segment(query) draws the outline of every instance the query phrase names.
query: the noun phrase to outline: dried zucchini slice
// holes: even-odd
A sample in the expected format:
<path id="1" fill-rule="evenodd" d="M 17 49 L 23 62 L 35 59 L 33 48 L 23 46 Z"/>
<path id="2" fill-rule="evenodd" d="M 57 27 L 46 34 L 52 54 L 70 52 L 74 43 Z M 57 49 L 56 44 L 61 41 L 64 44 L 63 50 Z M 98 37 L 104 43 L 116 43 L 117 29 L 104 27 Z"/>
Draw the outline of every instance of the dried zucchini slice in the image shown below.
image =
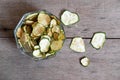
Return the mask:
<path id="1" fill-rule="evenodd" d="M 21 27 L 20 26 L 17 30 L 16 34 L 17 38 L 20 38 L 22 35 L 23 31 Z"/>
<path id="2" fill-rule="evenodd" d="M 50 23 L 51 19 L 49 15 L 44 13 L 39 13 L 38 18 L 38 22 L 43 25 L 47 27 Z"/>
<path id="3" fill-rule="evenodd" d="M 78 14 L 68 11 L 64 11 L 62 15 L 61 16 L 61 20 L 64 25 L 70 25 L 78 22 L 79 21 L 79 17 Z"/>
<path id="4" fill-rule="evenodd" d="M 47 30 L 47 35 L 51 37 L 52 37 L 52 30 L 53 29 L 49 28 Z"/>
<path id="5" fill-rule="evenodd" d="M 50 28 L 57 25 L 57 21 L 54 19 L 52 19 L 50 23 Z"/>
<path id="6" fill-rule="evenodd" d="M 48 39 L 44 38 L 45 39 L 41 39 L 39 43 L 41 53 L 42 52 L 47 52 L 49 50 L 50 42 Z"/>
<path id="7" fill-rule="evenodd" d="M 24 19 L 29 20 L 35 20 L 37 18 L 38 14 L 39 13 L 32 13 L 34 14 L 30 14 Z"/>
<path id="8" fill-rule="evenodd" d="M 82 57 L 80 60 L 80 64 L 85 67 L 87 67 L 90 63 L 90 62 L 89 58 L 85 57 Z"/>
<path id="9" fill-rule="evenodd" d="M 51 45 L 50 46 L 52 51 L 56 51 L 61 49 L 63 45 L 63 41 L 61 40 L 57 40 L 59 41 L 52 41 Z"/>
<path id="10" fill-rule="evenodd" d="M 59 33 L 54 32 L 53 35 L 54 40 L 58 40 L 59 34 Z"/>
<path id="11" fill-rule="evenodd" d="M 27 20 L 25 22 L 26 25 L 32 25 L 34 22 L 35 21 Z"/>
<path id="12" fill-rule="evenodd" d="M 55 33 L 60 33 L 60 26 L 58 24 L 56 27 L 55 25 L 52 29 L 52 33 L 57 32 Z"/>
<path id="13" fill-rule="evenodd" d="M 29 34 L 30 35 L 32 31 L 32 28 L 29 26 L 25 25 L 24 27 L 23 25 L 23 30 L 24 32 Z"/>
<path id="14" fill-rule="evenodd" d="M 64 31 L 61 31 L 58 37 L 59 40 L 64 40 L 65 38 Z"/>
<path id="15" fill-rule="evenodd" d="M 83 39 L 80 37 L 76 37 L 75 39 L 74 37 L 71 43 L 70 48 L 71 49 L 77 52 L 85 52 L 85 45 Z"/>
<path id="16" fill-rule="evenodd" d="M 39 58 L 43 57 L 42 56 L 42 55 L 39 49 L 33 51 L 33 56 Z"/>
<path id="17" fill-rule="evenodd" d="M 37 46 L 34 46 L 34 50 L 40 49 L 39 45 L 35 45 Z"/>
<path id="18" fill-rule="evenodd" d="M 45 35 L 41 36 L 41 39 L 44 39 L 45 38 L 49 40 L 50 42 L 51 40 L 51 39 L 49 35 Z"/>
<path id="19" fill-rule="evenodd" d="M 45 30 L 45 27 L 41 24 L 38 23 L 38 24 L 36 24 L 36 26 L 33 27 L 32 33 L 31 33 L 32 35 L 31 36 L 33 37 L 35 36 L 37 37 L 37 36 L 41 36 L 44 33 Z M 34 36 L 32 36 L 33 34 Z"/>
<path id="20" fill-rule="evenodd" d="M 98 32 L 94 34 L 92 40 L 91 39 L 91 44 L 95 49 L 99 49 L 102 48 L 106 40 L 106 34 L 103 32 Z"/>

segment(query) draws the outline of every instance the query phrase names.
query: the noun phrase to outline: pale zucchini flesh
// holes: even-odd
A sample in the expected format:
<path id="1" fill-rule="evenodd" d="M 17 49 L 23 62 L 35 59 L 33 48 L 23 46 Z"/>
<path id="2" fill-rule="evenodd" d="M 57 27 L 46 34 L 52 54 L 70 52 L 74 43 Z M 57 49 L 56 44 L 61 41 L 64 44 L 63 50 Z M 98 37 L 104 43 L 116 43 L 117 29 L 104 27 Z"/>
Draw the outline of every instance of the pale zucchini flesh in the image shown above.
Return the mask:
<path id="1" fill-rule="evenodd" d="M 49 50 L 50 42 L 48 39 L 45 38 L 41 40 L 39 44 L 41 52 L 47 52 Z"/>
<path id="2" fill-rule="evenodd" d="M 99 49 L 102 48 L 106 40 L 106 34 L 103 32 L 98 32 L 94 34 L 92 40 L 91 39 L 91 44 L 95 49 Z"/>
<path id="3" fill-rule="evenodd" d="M 68 11 L 64 11 L 62 15 L 61 16 L 61 20 L 64 25 L 71 25 L 78 22 L 79 21 L 79 17 L 78 14 Z"/>
<path id="4" fill-rule="evenodd" d="M 85 52 L 85 45 L 83 39 L 80 37 L 76 37 L 75 39 L 74 37 L 71 43 L 70 48 L 71 49 L 74 51 L 79 52 Z"/>
<path id="5" fill-rule="evenodd" d="M 82 66 L 87 67 L 90 63 L 90 62 L 89 58 L 88 58 L 84 56 L 84 58 L 83 56 L 80 60 L 80 63 Z"/>

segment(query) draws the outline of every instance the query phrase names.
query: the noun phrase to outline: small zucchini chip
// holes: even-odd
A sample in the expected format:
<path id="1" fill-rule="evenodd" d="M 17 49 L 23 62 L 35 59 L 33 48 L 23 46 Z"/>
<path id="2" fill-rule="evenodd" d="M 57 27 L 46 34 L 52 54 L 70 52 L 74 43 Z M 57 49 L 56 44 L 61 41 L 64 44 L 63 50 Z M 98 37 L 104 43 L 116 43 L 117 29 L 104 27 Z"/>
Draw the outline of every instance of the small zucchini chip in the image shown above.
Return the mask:
<path id="1" fill-rule="evenodd" d="M 36 19 L 38 15 L 38 13 L 32 13 L 34 14 L 30 14 L 24 19 L 28 20 L 32 20 L 32 21 Z"/>
<path id="2" fill-rule="evenodd" d="M 44 32 L 45 31 L 45 27 L 42 24 L 39 24 L 40 23 L 36 24 L 36 26 L 33 27 L 32 33 L 31 33 L 32 35 L 31 36 L 33 37 L 36 36 L 37 37 L 37 36 L 41 36 Z M 33 35 L 35 35 L 33 36 Z"/>
<path id="3" fill-rule="evenodd" d="M 35 45 L 34 48 L 34 50 L 40 49 L 39 45 Z"/>
<path id="4" fill-rule="evenodd" d="M 21 27 L 20 26 L 17 30 L 16 34 L 17 38 L 23 37 L 22 36 L 23 31 Z"/>
<path id="5" fill-rule="evenodd" d="M 106 40 L 106 34 L 103 32 L 98 32 L 94 34 L 92 40 L 91 39 L 91 44 L 95 49 L 99 49 L 102 48 Z"/>
<path id="6" fill-rule="evenodd" d="M 33 56 L 37 58 L 41 58 L 42 56 L 42 55 L 39 49 L 33 51 Z"/>
<path id="7" fill-rule="evenodd" d="M 51 50 L 53 51 L 57 51 L 61 49 L 63 45 L 63 40 L 60 40 L 56 41 L 52 41 L 51 45 L 50 46 Z"/>
<path id="8" fill-rule="evenodd" d="M 80 60 L 80 63 L 82 66 L 87 67 L 90 63 L 90 62 L 89 58 L 88 58 L 84 56 L 84 58 L 83 56 Z"/>
<path id="9" fill-rule="evenodd" d="M 70 48 L 71 49 L 74 51 L 79 52 L 85 52 L 85 45 L 83 39 L 80 37 L 76 37 L 75 39 L 74 37 L 71 43 Z"/>
<path id="10" fill-rule="evenodd" d="M 25 22 L 26 25 L 32 25 L 34 22 L 35 21 L 27 20 Z"/>
<path id="11" fill-rule="evenodd" d="M 78 14 L 68 11 L 64 11 L 62 15 L 61 16 L 61 20 L 64 25 L 71 25 L 78 22 L 79 21 L 79 17 Z"/>
<path id="12" fill-rule="evenodd" d="M 44 13 L 39 13 L 38 18 L 39 19 L 37 19 L 39 23 L 47 27 L 50 23 L 51 19 L 49 15 Z"/>
<path id="13" fill-rule="evenodd" d="M 49 50 L 50 42 L 48 39 L 44 38 L 45 39 L 41 39 L 39 43 L 41 53 L 42 52 L 47 52 Z"/>

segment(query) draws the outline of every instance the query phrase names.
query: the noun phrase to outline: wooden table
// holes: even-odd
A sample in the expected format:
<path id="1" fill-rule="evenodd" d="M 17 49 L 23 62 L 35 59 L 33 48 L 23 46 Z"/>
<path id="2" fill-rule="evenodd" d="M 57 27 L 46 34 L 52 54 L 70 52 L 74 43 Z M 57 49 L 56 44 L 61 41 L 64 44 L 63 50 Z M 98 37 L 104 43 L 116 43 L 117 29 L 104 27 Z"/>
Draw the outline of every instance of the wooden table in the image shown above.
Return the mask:
<path id="1" fill-rule="evenodd" d="M 0 80 L 120 80 L 120 0 L 0 0 Z M 39 10 L 40 10 L 44 9 L 55 14 L 58 18 L 62 10 L 66 9 L 79 14 L 80 18 L 80 22 L 74 25 L 72 25 L 68 27 L 64 26 L 65 31 L 67 39 L 66 39 L 63 47 L 58 53 L 56 57 L 36 62 L 34 61 L 30 58 L 21 54 L 19 50 L 16 48 L 16 44 L 13 35 L 13 31 L 15 27 L 24 13 Z M 96 31 L 101 31 L 106 32 L 107 36 L 107 40 L 103 48 L 99 50 L 95 50 L 89 43 L 94 32 L 98 32 Z M 77 53 L 69 49 L 69 47 L 71 40 L 74 36 L 79 36 L 83 37 L 86 45 L 86 52 L 84 53 Z M 91 62 L 89 66 L 84 68 L 79 63 L 79 58 L 83 56 L 86 56 L 90 58 Z"/>

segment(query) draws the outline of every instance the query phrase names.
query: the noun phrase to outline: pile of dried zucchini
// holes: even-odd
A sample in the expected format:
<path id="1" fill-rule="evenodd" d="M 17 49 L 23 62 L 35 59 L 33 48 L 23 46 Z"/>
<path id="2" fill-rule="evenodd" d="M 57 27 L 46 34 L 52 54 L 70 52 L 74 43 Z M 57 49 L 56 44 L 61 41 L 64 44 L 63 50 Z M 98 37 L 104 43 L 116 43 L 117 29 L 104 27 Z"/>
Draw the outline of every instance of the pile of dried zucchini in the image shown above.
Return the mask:
<path id="1" fill-rule="evenodd" d="M 36 58 L 43 58 L 41 59 L 47 58 L 47 57 L 55 54 L 56 52 L 57 51 L 61 49 L 65 38 L 65 35 L 63 29 L 61 28 L 61 24 L 60 22 L 55 16 L 44 11 L 40 11 L 39 13 L 32 13 L 28 15 L 27 16 L 23 21 L 23 22 L 22 26 L 18 27 L 17 32 L 16 30 L 16 34 L 17 40 L 20 46 L 24 51 L 25 52 L 26 52 Z"/>

